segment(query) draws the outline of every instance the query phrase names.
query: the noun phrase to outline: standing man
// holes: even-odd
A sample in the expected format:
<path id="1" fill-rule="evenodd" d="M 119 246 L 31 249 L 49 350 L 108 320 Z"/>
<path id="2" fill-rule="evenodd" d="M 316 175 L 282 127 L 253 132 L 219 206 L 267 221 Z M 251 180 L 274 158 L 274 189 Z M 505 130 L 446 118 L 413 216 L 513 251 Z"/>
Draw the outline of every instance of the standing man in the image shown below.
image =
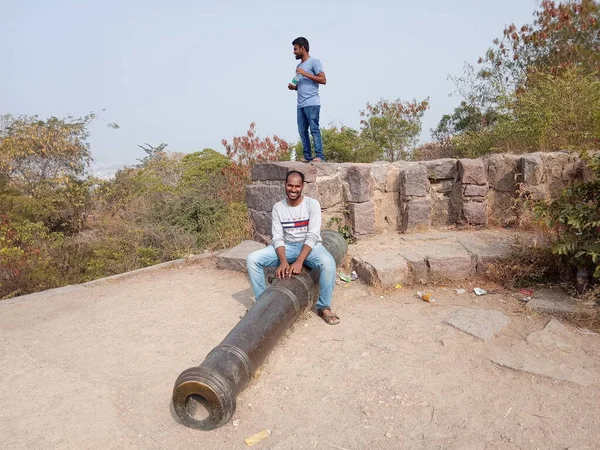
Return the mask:
<path id="1" fill-rule="evenodd" d="M 297 65 L 296 73 L 299 79 L 297 84 L 289 83 L 288 90 L 297 90 L 297 121 L 299 134 L 302 142 L 304 158 L 305 161 L 317 163 L 325 160 L 323 152 L 321 135 L 319 123 L 320 109 L 320 99 L 318 91 L 320 84 L 326 85 L 326 77 L 321 63 L 318 59 L 314 58 L 309 55 L 309 43 L 307 39 L 303 37 L 298 37 L 292 42 L 294 54 L 296 59 L 302 61 Z M 316 157 L 313 159 L 308 129 L 313 137 Z"/>
<path id="2" fill-rule="evenodd" d="M 300 172 L 292 170 L 287 173 L 285 184 L 286 198 L 278 202 L 273 206 L 272 215 L 272 244 L 249 254 L 246 261 L 248 273 L 257 302 L 266 288 L 263 267 L 277 267 L 275 275 L 279 278 L 290 277 L 301 272 L 303 265 L 319 270 L 319 297 L 316 304 L 318 314 L 327 324 L 334 325 L 339 323 L 339 317 L 331 312 L 330 304 L 336 277 L 336 267 L 335 260 L 321 243 L 321 210 L 319 202 L 315 199 L 303 196 L 304 175 Z"/>

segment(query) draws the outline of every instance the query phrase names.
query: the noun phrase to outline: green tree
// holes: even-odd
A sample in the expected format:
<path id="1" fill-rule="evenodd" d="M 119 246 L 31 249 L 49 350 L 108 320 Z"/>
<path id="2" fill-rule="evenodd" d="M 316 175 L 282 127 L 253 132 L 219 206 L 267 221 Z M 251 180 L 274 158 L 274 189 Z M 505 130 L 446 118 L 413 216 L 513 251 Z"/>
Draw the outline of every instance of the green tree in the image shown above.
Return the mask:
<path id="1" fill-rule="evenodd" d="M 425 112 L 429 107 L 428 99 L 418 102 L 414 100 L 410 102 L 403 102 L 399 99 L 392 101 L 382 99 L 374 104 L 367 103 L 365 110 L 360 111 L 361 123 L 361 139 L 365 153 L 378 153 L 380 157 L 388 161 L 405 160 L 409 159 L 416 145 L 421 128 L 421 121 Z"/>

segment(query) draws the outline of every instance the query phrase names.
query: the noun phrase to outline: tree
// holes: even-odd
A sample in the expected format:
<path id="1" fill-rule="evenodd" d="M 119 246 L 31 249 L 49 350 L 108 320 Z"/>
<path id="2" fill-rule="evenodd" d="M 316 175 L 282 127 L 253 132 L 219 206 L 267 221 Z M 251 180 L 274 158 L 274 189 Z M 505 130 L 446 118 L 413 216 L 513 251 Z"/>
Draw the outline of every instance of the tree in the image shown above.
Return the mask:
<path id="1" fill-rule="evenodd" d="M 391 101 L 382 99 L 375 104 L 367 103 L 366 110 L 360 111 L 361 121 L 361 139 L 366 152 L 377 152 L 385 161 L 408 160 L 416 144 L 421 128 L 421 121 L 425 112 L 429 107 L 428 99 L 421 101 L 403 102 L 398 99 Z"/>
<path id="2" fill-rule="evenodd" d="M 60 186 L 68 182 L 69 177 L 78 177 L 82 175 L 89 164 L 91 156 L 87 140 L 89 136 L 88 125 L 97 118 L 93 112 L 83 117 L 77 118 L 69 116 L 63 119 L 52 117 L 44 121 L 35 116 L 22 116 L 15 118 L 9 115 L 0 116 L 0 175 L 8 178 L 12 184 L 24 193 L 36 197 L 50 187 Z M 108 124 L 109 127 L 118 128 L 117 124 Z"/>

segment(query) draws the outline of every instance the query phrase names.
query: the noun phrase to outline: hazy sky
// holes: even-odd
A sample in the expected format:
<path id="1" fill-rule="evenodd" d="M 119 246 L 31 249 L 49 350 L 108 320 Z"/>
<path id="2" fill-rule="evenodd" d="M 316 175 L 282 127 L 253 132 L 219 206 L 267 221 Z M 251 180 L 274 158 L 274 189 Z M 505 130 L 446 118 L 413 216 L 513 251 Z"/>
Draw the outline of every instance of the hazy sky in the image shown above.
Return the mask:
<path id="1" fill-rule="evenodd" d="M 92 154 L 98 163 L 133 163 L 145 154 L 136 145 L 168 143 L 168 150 L 190 152 L 210 147 L 223 152 L 221 140 L 244 134 L 253 120 L 261 136 L 276 134 L 290 141 L 297 141 L 295 92 L 286 90 L 295 70 L 291 41 L 300 35 L 309 38 L 311 55 L 321 60 L 329 83 L 321 88 L 321 126 L 333 122 L 359 128 L 359 110 L 381 98 L 409 100 L 430 97 L 431 109 L 425 114 L 423 126 L 425 141 L 444 113 L 450 113 L 460 98 L 447 96 L 454 88 L 447 75 L 461 75 L 464 62 L 475 63 L 508 23 L 532 23 L 536 0 L 438 0 L 302 1 L 174 0 L 168 1 L 94 0 L 0 0 L 0 41 L 3 45 L 0 75 L 0 114 L 38 114 L 41 118 L 99 112 L 106 121 L 119 123 L 120 130 L 109 129 L 100 121 L 91 127 Z"/>

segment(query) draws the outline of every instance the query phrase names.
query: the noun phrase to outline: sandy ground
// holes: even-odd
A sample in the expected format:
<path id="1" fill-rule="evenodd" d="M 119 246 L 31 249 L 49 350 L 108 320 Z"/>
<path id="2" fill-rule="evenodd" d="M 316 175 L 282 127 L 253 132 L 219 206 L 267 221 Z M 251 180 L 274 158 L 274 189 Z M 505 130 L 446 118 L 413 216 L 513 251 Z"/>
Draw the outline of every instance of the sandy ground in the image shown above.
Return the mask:
<path id="1" fill-rule="evenodd" d="M 600 383 L 588 387 L 502 368 L 491 362 L 485 355 L 524 341 L 528 334 L 542 330 L 550 319 L 525 310 L 517 300 L 503 295 L 456 295 L 451 287 L 435 290 L 436 304 L 423 303 L 405 288 L 383 296 L 358 282 L 336 286 L 333 306 L 342 319 L 338 326 L 328 326 L 312 313 L 305 313 L 293 326 L 266 361 L 257 376 L 238 398 L 238 408 L 231 422 L 217 430 L 206 432 L 189 429 L 175 422 L 169 406 L 173 385 L 181 370 L 200 364 L 204 356 L 226 335 L 251 303 L 249 285 L 245 274 L 217 270 L 209 260 L 75 290 L 68 294 L 45 294 L 0 302 L 0 448 L 5 449 L 238 449 L 247 448 L 244 439 L 262 430 L 271 430 L 270 437 L 252 448 L 263 449 L 600 449 Z M 489 341 L 478 340 L 443 323 L 458 307 L 463 306 L 501 310 L 511 318 L 509 325 Z M 569 325 L 568 345 L 582 350 L 600 366 L 600 335 L 582 334 Z"/>

